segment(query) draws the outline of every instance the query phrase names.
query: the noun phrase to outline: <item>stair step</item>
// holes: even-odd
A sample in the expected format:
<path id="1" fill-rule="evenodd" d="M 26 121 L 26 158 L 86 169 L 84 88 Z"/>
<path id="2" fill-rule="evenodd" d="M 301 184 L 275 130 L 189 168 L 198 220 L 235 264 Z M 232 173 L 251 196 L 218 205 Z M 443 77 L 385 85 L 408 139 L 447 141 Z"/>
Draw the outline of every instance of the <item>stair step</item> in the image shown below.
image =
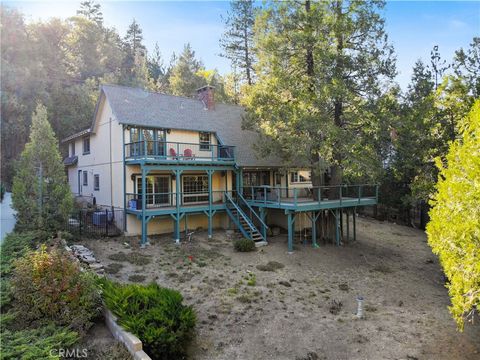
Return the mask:
<path id="1" fill-rule="evenodd" d="M 258 247 L 264 246 L 268 245 L 268 242 L 266 241 L 258 241 L 260 242 L 255 242 L 255 246 Z"/>

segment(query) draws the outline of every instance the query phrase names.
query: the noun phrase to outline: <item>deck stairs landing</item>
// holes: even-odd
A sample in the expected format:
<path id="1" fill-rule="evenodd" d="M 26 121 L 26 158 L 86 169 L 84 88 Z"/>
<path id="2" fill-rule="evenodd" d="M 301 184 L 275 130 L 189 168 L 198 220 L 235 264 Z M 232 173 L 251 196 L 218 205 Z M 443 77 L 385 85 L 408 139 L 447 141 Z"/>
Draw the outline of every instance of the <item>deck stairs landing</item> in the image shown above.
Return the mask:
<path id="1" fill-rule="evenodd" d="M 226 207 L 226 211 L 229 216 L 243 235 L 247 238 L 254 241 L 257 247 L 267 245 L 267 241 L 254 223 L 251 217 L 249 217 L 240 204 L 241 203 L 247 204 L 249 208 L 251 214 L 256 216 L 262 225 L 266 226 L 255 211 L 251 208 L 241 196 L 234 200 L 229 193 L 225 193 L 224 195 Z"/>

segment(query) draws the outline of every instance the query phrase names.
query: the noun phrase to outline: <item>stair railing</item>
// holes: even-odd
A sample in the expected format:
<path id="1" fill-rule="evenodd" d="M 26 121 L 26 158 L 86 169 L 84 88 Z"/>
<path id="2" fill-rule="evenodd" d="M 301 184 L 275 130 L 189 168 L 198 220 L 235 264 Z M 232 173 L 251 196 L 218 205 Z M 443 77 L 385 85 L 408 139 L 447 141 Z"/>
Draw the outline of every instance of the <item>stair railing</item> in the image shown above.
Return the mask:
<path id="1" fill-rule="evenodd" d="M 244 212 L 240 207 L 232 198 L 227 192 L 223 192 L 226 200 L 227 207 L 226 205 L 227 210 L 229 210 L 228 205 L 233 205 L 233 206 L 237 211 L 238 216 L 242 216 L 242 217 L 248 225 L 250 234 L 250 239 L 252 239 L 253 233 L 253 232 L 257 232 L 261 236 L 263 240 L 265 240 L 262 234 L 255 226 L 250 219 Z M 247 237 L 246 233 L 246 229 L 243 229 L 243 227 L 239 220 L 239 218 L 237 218 L 237 225 Z M 232 217 L 231 211 L 228 211 L 230 216 Z"/>

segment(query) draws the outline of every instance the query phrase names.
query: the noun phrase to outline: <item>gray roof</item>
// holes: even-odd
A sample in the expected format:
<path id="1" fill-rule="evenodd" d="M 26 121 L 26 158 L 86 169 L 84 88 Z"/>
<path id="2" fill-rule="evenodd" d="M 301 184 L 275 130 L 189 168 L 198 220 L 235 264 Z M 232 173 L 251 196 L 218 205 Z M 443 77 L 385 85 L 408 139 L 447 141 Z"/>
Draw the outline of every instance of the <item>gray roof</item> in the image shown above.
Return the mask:
<path id="1" fill-rule="evenodd" d="M 141 89 L 114 85 L 103 85 L 102 90 L 106 97 L 118 122 L 122 124 L 149 127 L 215 132 L 223 144 L 236 146 L 237 165 L 244 167 L 270 167 L 281 166 L 281 161 L 273 156 L 259 159 L 253 147 L 260 137 L 254 131 L 242 130 L 242 117 L 244 109 L 238 106 L 216 103 L 214 110 L 206 110 L 202 102 L 195 99 L 152 92 Z"/>

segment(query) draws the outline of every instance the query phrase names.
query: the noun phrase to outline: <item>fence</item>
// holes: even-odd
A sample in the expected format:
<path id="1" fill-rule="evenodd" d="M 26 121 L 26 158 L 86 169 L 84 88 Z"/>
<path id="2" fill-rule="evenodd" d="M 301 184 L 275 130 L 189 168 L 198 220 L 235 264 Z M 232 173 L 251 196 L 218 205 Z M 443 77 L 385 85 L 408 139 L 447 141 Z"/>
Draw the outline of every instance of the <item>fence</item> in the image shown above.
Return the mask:
<path id="1" fill-rule="evenodd" d="M 121 235 L 122 231 L 120 230 L 123 226 L 123 210 L 119 209 L 106 209 L 102 210 L 96 209 L 82 209 L 72 213 L 68 219 L 65 230 L 73 234 L 99 237 L 114 236 Z"/>

